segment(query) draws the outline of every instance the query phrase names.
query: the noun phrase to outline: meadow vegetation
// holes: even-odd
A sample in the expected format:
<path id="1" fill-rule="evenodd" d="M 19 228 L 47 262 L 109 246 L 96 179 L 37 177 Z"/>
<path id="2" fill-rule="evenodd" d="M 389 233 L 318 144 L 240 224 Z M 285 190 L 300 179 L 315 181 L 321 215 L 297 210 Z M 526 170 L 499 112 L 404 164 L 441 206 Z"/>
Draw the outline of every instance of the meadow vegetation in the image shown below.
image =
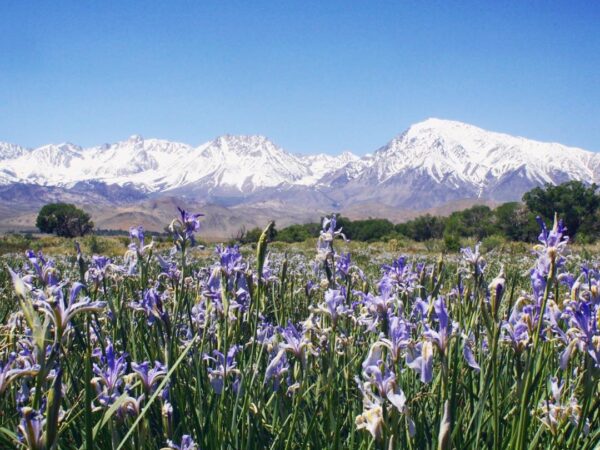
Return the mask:
<path id="1" fill-rule="evenodd" d="M 571 250 L 562 221 L 540 231 L 538 245 L 507 243 L 488 247 L 474 243 L 457 253 L 443 255 L 444 240 L 419 242 L 393 239 L 373 243 L 347 242 L 334 216 L 324 220 L 314 237 L 299 244 L 269 242 L 275 225 L 269 224 L 253 245 L 201 248 L 196 240 L 200 227 L 200 216 L 184 212 L 168 226 L 170 237 L 149 239 L 140 227 L 131 228 L 129 238 L 89 236 L 77 241 L 60 238 L 7 237 L 3 245 L 19 250 L 3 256 L 0 273 L 0 418 L 0 448 L 52 449 L 99 448 L 165 448 L 190 450 L 200 448 L 443 448 L 593 448 L 600 439 L 600 305 L 598 262 L 582 249 Z M 18 239 L 26 239 L 32 251 L 20 252 Z"/>

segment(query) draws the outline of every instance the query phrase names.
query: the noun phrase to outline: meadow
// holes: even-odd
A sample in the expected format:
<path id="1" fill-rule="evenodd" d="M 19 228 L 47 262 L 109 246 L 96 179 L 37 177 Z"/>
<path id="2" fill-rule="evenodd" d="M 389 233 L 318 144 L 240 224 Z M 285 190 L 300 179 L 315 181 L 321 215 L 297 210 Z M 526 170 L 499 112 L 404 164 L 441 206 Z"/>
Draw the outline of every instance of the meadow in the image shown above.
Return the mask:
<path id="1" fill-rule="evenodd" d="M 538 245 L 521 244 L 486 248 L 473 242 L 459 253 L 443 254 L 435 244 L 346 242 L 333 217 L 325 220 L 320 235 L 302 244 L 288 245 L 268 243 L 269 225 L 254 246 L 195 245 L 202 236 L 200 216 L 181 211 L 169 226 L 171 238 L 153 242 L 139 226 L 131 229 L 129 238 L 86 238 L 80 240 L 3 237 L 0 276 L 0 447 L 37 449 L 265 449 L 309 449 L 594 448 L 600 441 L 600 273 L 594 249 L 571 248 L 561 222 L 542 226 Z"/>

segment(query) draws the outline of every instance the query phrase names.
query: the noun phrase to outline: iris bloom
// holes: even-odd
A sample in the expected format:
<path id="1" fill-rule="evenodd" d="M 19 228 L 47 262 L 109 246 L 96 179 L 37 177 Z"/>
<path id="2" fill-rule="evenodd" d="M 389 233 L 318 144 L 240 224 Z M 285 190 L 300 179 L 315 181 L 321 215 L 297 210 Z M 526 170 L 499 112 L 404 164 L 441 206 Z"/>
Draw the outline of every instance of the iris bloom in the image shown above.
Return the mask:
<path id="1" fill-rule="evenodd" d="M 464 341 L 463 346 L 463 356 L 468 365 L 472 368 L 478 372 L 480 371 L 480 367 L 476 360 L 473 352 L 472 347 L 474 344 L 474 340 L 472 332 Z"/>
<path id="2" fill-rule="evenodd" d="M 446 308 L 444 298 L 440 296 L 433 303 L 438 323 L 438 329 L 437 331 L 429 327 L 428 326 L 423 335 L 426 339 L 436 344 L 441 353 L 445 355 L 448 344 L 453 330 L 453 326 L 452 322 L 449 318 Z"/>
<path id="3" fill-rule="evenodd" d="M 135 363 L 131 364 L 133 370 L 141 381 L 145 392 L 150 393 L 154 390 L 159 380 L 167 375 L 167 366 L 156 360 L 154 367 L 149 369 L 150 363 L 146 361 L 139 364 Z"/>
<path id="4" fill-rule="evenodd" d="M 315 312 L 323 313 L 331 317 L 332 322 L 335 327 L 339 318 L 339 317 L 349 315 L 353 310 L 346 305 L 346 291 L 343 287 L 339 290 L 329 289 L 325 292 L 324 298 L 324 302 L 320 303 L 315 310 Z"/>
<path id="5" fill-rule="evenodd" d="M 585 302 L 580 302 L 575 304 L 569 313 L 569 323 L 571 327 L 569 331 L 571 342 L 561 357 L 561 365 L 566 367 L 566 363 L 563 359 L 568 360 L 575 345 L 579 344 L 583 351 L 587 351 L 594 362 L 596 367 L 600 367 L 600 305 L 591 305 Z"/>
<path id="6" fill-rule="evenodd" d="M 54 286 L 58 284 L 58 279 L 54 261 L 45 259 L 41 251 L 37 255 L 31 250 L 27 250 L 26 254 L 30 262 L 33 267 L 38 278 L 44 286 Z"/>
<path id="7" fill-rule="evenodd" d="M 42 450 L 46 449 L 45 434 L 44 435 L 45 420 L 40 412 L 28 407 L 24 407 L 21 409 L 22 419 L 18 427 L 19 433 L 24 439 L 29 450 Z"/>
<path id="8" fill-rule="evenodd" d="M 220 395 L 223 391 L 225 380 L 229 375 L 236 377 L 236 380 L 240 372 L 237 368 L 237 363 L 235 360 L 235 355 L 242 347 L 235 345 L 228 350 L 227 355 L 225 355 L 217 350 L 213 350 L 213 355 L 215 356 L 204 355 L 204 360 L 214 363 L 214 367 L 209 367 L 207 368 L 210 383 L 216 393 Z M 235 379 L 234 381 L 234 387 L 236 386 Z"/>
<path id="9" fill-rule="evenodd" d="M 564 383 L 559 383 L 557 379 L 553 377 L 549 380 L 551 396 L 549 400 L 543 400 L 538 408 L 538 414 L 543 425 L 554 435 L 559 434 L 565 425 L 569 423 L 575 426 L 579 425 L 582 413 L 581 408 L 574 396 L 567 400 L 563 398 Z M 583 428 L 584 433 L 588 434 L 590 427 L 587 418 Z"/>
<path id="10" fill-rule="evenodd" d="M 281 349 L 272 356 L 268 365 L 265 372 L 264 382 L 267 383 L 268 380 L 273 380 L 273 390 L 276 391 L 278 390 L 282 379 L 289 371 L 289 363 L 286 354 L 285 349 Z"/>
<path id="11" fill-rule="evenodd" d="M 7 362 L 5 363 L 0 362 L 0 395 L 4 394 L 9 385 L 16 379 L 27 376 L 35 376 L 39 372 L 40 366 L 36 364 L 32 366 L 26 359 L 18 358 L 15 353 L 11 353 Z"/>
<path id="12" fill-rule="evenodd" d="M 140 413 L 143 400 L 146 398 L 142 395 L 136 398 L 129 396 L 125 398 L 117 413 L 117 414 L 122 420 L 127 416 L 137 417 Z"/>
<path id="13" fill-rule="evenodd" d="M 429 341 L 425 341 L 417 344 L 413 347 L 409 347 L 406 358 L 407 366 L 419 373 L 421 382 L 426 383 L 431 383 L 433 376 L 433 344 Z"/>
<path id="14" fill-rule="evenodd" d="M 238 245 L 232 246 L 217 245 L 216 252 L 219 257 L 221 269 L 229 276 L 237 272 L 243 272 L 247 269 L 247 265 L 244 261 Z"/>
<path id="15" fill-rule="evenodd" d="M 104 279 L 109 271 L 119 272 L 124 269 L 112 263 L 111 259 L 103 256 L 94 255 L 92 257 L 92 261 L 91 265 L 85 274 L 85 281 L 88 283 L 92 283 L 97 285 L 101 283 Z"/>
<path id="16" fill-rule="evenodd" d="M 58 331 L 57 336 L 61 336 L 64 330 L 66 330 L 70 321 L 75 315 L 85 312 L 101 312 L 106 306 L 106 302 L 100 301 L 92 301 L 88 296 L 78 301 L 79 294 L 84 286 L 82 283 L 76 282 L 70 287 L 68 302 L 66 302 L 61 287 L 57 286 L 49 288 L 50 296 L 48 297 L 39 290 L 37 298 L 34 302 L 34 306 L 45 314 L 51 319 Z"/>
<path id="17" fill-rule="evenodd" d="M 110 406 L 120 395 L 119 390 L 123 383 L 123 379 L 127 369 L 126 354 L 121 354 L 118 358 L 115 354 L 112 343 L 109 342 L 103 354 L 101 349 L 98 348 L 94 350 L 94 356 L 99 359 L 100 364 L 93 363 L 93 371 L 96 376 L 92 380 L 92 384 L 96 389 L 100 403 L 104 407 Z"/>
<path id="18" fill-rule="evenodd" d="M 379 339 L 383 344 L 387 346 L 391 353 L 392 360 L 395 362 L 399 360 L 402 351 L 407 348 L 411 341 L 410 330 L 410 323 L 403 319 L 397 316 L 388 316 L 388 337 Z"/>
<path id="19" fill-rule="evenodd" d="M 377 341 L 371 348 L 367 358 L 362 365 L 363 372 L 363 377 L 366 381 L 363 385 L 363 391 L 367 391 L 372 387 L 376 388 L 379 397 L 388 399 L 393 406 L 401 413 L 405 412 L 405 408 L 406 398 L 403 392 L 397 384 L 395 373 L 389 369 L 387 365 L 382 360 L 382 350 L 383 344 Z"/>
<path id="20" fill-rule="evenodd" d="M 283 328 L 280 328 L 279 332 L 284 341 L 285 342 L 280 343 L 280 348 L 292 353 L 297 358 L 304 363 L 305 361 L 305 348 L 310 347 L 310 342 L 290 321 L 287 327 Z"/>
<path id="21" fill-rule="evenodd" d="M 418 284 L 419 279 L 419 275 L 418 271 L 415 271 L 413 265 L 408 262 L 406 256 L 402 256 L 393 261 L 391 265 L 383 265 L 382 267 L 385 277 L 390 285 L 401 292 L 412 292 Z"/>
<path id="22" fill-rule="evenodd" d="M 363 413 L 356 417 L 355 422 L 357 429 L 366 429 L 372 436 L 376 440 L 380 440 L 382 436 L 383 412 L 381 405 L 374 403 L 365 403 Z"/>
<path id="23" fill-rule="evenodd" d="M 175 444 L 172 440 L 167 440 L 168 450 L 197 450 L 198 448 L 197 444 L 193 440 L 191 436 L 187 435 L 183 435 L 181 441 L 179 445 Z"/>
<path id="24" fill-rule="evenodd" d="M 541 257 L 547 257 L 548 261 L 551 261 L 555 263 L 557 267 L 563 265 L 565 260 L 563 256 L 565 253 L 569 238 L 566 234 L 566 228 L 562 220 L 558 220 L 556 214 L 555 214 L 553 226 L 551 230 L 548 230 L 543 220 L 538 216 L 536 219 L 541 228 L 541 232 L 538 239 L 540 243 L 534 247 L 535 252 Z"/>
<path id="25" fill-rule="evenodd" d="M 139 301 L 130 302 L 129 305 L 133 310 L 144 312 L 147 317 L 147 321 L 148 325 L 152 325 L 155 321 L 157 319 L 164 321 L 168 320 L 168 314 L 164 309 L 163 302 L 165 295 L 157 291 L 156 287 L 147 289 L 143 292 L 141 300 Z"/>
<path id="26" fill-rule="evenodd" d="M 322 224 L 322 230 L 318 239 L 317 246 L 317 260 L 323 262 L 329 258 L 334 256 L 333 242 L 336 237 L 341 237 L 345 240 L 347 240 L 341 229 L 336 229 L 337 223 L 336 215 L 335 214 L 330 217 L 332 218 L 324 217 Z"/>
<path id="27" fill-rule="evenodd" d="M 130 264 L 128 270 L 129 274 L 133 274 L 138 260 L 150 250 L 153 248 L 154 241 L 147 245 L 145 245 L 145 234 L 142 226 L 130 227 L 130 236 L 131 242 L 128 247 L 128 250 L 125 254 L 124 258 L 125 262 Z"/>
<path id="28" fill-rule="evenodd" d="M 174 219 L 169 226 L 169 229 L 173 235 L 173 237 L 176 246 L 180 249 L 189 241 L 193 247 L 195 244 L 195 235 L 200 229 L 200 218 L 204 214 L 191 214 L 179 207 L 177 208 L 180 214 L 180 219 Z"/>
<path id="29" fill-rule="evenodd" d="M 381 439 L 383 421 L 383 407 L 386 399 L 400 413 L 405 415 L 408 422 L 410 435 L 414 435 L 414 423 L 408 415 L 405 395 L 398 385 L 395 374 L 383 359 L 383 353 L 384 343 L 376 342 L 371 346 L 368 356 L 362 364 L 362 371 L 363 381 L 355 378 L 363 398 L 363 413 L 356 417 L 355 423 L 358 429 L 365 429 L 369 431 L 375 440 Z"/>
<path id="30" fill-rule="evenodd" d="M 477 243 L 473 250 L 469 247 L 461 249 L 461 254 L 463 255 L 463 259 L 474 269 L 476 275 L 482 274 L 484 270 L 486 265 L 486 261 L 482 257 L 479 250 L 481 244 Z"/>

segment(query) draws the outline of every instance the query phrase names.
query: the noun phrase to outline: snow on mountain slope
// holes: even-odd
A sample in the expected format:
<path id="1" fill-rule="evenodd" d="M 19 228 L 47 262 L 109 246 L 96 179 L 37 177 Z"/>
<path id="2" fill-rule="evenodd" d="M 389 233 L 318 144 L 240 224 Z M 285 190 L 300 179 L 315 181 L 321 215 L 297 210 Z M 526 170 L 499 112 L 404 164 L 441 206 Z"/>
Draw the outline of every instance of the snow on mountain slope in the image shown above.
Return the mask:
<path id="1" fill-rule="evenodd" d="M 583 180 L 590 182 L 598 180 L 599 174 L 600 156 L 594 153 L 553 143 L 544 143 L 499 133 L 485 131 L 474 126 L 454 121 L 435 119 L 429 119 L 412 126 L 405 132 L 377 151 L 370 166 L 360 173 L 359 177 L 370 182 L 383 183 L 408 171 L 418 170 L 426 174 L 436 183 L 452 182 L 469 185 L 482 191 L 511 172 L 522 170 L 530 181 L 538 184 L 547 183 L 554 183 L 563 178 Z"/>
<path id="2" fill-rule="evenodd" d="M 304 203 L 310 198 L 327 198 L 334 204 L 347 205 L 353 202 L 376 202 L 397 206 L 416 207 L 467 198 L 484 198 L 498 200 L 518 199 L 527 189 L 545 183 L 558 183 L 573 179 L 597 183 L 600 179 L 600 154 L 552 143 L 543 143 L 499 133 L 489 132 L 461 122 L 436 119 L 429 119 L 414 125 L 372 154 L 360 158 L 348 152 L 335 156 L 325 154 L 311 155 L 292 155 L 262 136 L 222 136 L 197 147 L 158 139 L 145 139 L 136 135 L 117 143 L 87 148 L 82 148 L 72 144 L 48 145 L 31 150 L 11 144 L 0 143 L 0 186 L 15 183 L 58 187 L 66 189 L 83 188 L 102 190 L 101 185 L 122 187 L 126 190 L 104 189 L 107 193 L 118 192 L 120 198 L 134 198 L 133 189 L 145 193 L 191 196 L 197 198 L 205 196 L 217 199 L 238 198 L 254 198 L 266 202 L 282 199 Z"/>
<path id="3" fill-rule="evenodd" d="M 197 148 L 188 154 L 176 159 L 168 167 L 164 175 L 157 182 L 163 191 L 196 184 L 202 185 L 208 188 L 227 187 L 236 189 L 242 192 L 251 192 L 260 188 L 273 187 L 285 183 L 294 183 L 310 174 L 309 169 L 296 157 L 286 152 L 263 136 L 232 136 L 228 135 L 220 137 Z"/>
<path id="4" fill-rule="evenodd" d="M 0 142 L 0 161 L 5 160 L 14 159 L 19 157 L 28 152 L 28 149 L 11 143 Z"/>
<path id="5" fill-rule="evenodd" d="M 310 175 L 299 181 L 299 184 L 307 185 L 308 186 L 316 184 L 325 176 L 336 171 L 349 164 L 360 160 L 359 157 L 350 152 L 344 152 L 341 154 L 336 156 L 327 154 L 305 155 L 300 155 L 299 158 L 310 170 Z"/>

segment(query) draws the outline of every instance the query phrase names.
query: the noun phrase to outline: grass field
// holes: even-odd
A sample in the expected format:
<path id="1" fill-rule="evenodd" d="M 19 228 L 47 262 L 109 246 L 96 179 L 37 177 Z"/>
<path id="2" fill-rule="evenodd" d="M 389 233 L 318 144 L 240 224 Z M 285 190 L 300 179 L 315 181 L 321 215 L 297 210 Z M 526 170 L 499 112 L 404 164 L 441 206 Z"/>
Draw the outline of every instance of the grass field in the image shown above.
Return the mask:
<path id="1" fill-rule="evenodd" d="M 151 244 L 141 229 L 132 229 L 131 237 L 85 237 L 76 250 L 74 240 L 6 235 L 1 238 L 0 301 L 0 447 L 40 449 L 113 448 L 141 449 L 384 448 L 513 448 L 594 448 L 600 440 L 600 273 L 594 258 L 597 249 L 570 248 L 560 226 L 542 230 L 539 246 L 505 243 L 492 248 L 476 247 L 473 241 L 460 253 L 442 255 L 441 243 L 386 242 L 367 244 L 344 242 L 333 221 L 325 222 L 321 236 L 301 244 L 266 244 L 265 233 L 257 245 L 240 248 L 209 245 L 200 250 L 193 241 L 202 237 L 197 217 L 184 213 L 171 226 L 172 238 Z"/>

